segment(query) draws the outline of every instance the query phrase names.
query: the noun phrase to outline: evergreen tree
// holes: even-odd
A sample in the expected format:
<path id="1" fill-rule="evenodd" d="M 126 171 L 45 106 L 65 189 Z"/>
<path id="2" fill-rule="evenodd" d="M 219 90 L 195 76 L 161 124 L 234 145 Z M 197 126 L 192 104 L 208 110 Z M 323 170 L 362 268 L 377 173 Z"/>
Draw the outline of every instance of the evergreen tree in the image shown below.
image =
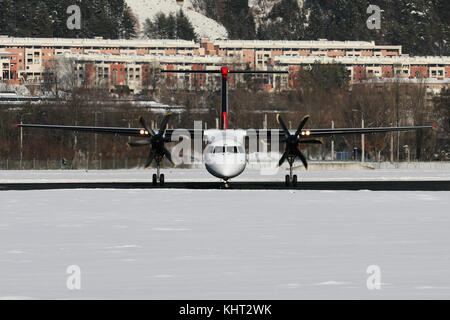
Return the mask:
<path id="1" fill-rule="evenodd" d="M 155 26 L 153 22 L 153 21 L 148 18 L 147 17 L 145 21 L 143 24 L 143 34 L 148 38 L 152 39 L 156 38 L 155 35 Z"/>
<path id="2" fill-rule="evenodd" d="M 228 32 L 230 39 L 255 39 L 256 35 L 256 28 L 253 16 L 249 9 L 248 0 L 224 0 L 221 2 L 217 0 L 216 5 L 220 6 L 224 1 L 224 13 L 221 15 L 220 22 L 224 25 Z"/>
<path id="3" fill-rule="evenodd" d="M 45 3 L 39 2 L 37 4 L 35 14 L 32 20 L 31 25 L 32 25 L 31 36 L 36 37 L 44 37 L 49 38 L 53 37 L 53 32 L 52 23 L 49 11 Z"/>
<path id="4" fill-rule="evenodd" d="M 326 28 L 322 10 L 317 2 L 313 2 L 309 12 L 309 16 L 308 25 L 306 32 L 306 37 L 311 40 L 315 40 L 319 39 L 326 38 Z"/>
<path id="5" fill-rule="evenodd" d="M 178 39 L 191 40 L 196 40 L 197 36 L 192 25 L 189 20 L 184 14 L 181 8 L 176 17 L 176 38 Z"/>
<path id="6" fill-rule="evenodd" d="M 197 36 L 195 32 L 194 28 L 182 10 L 180 10 L 175 17 L 172 13 L 168 16 L 161 12 L 156 15 L 153 20 L 147 19 L 144 24 L 144 33 L 148 38 L 153 39 L 173 39 L 196 40 Z"/>
<path id="7" fill-rule="evenodd" d="M 258 32 L 258 38 L 270 40 L 304 40 L 306 36 L 306 16 L 303 9 L 298 6 L 297 0 L 282 0 L 273 7 L 267 19 L 259 29 Z"/>
<path id="8" fill-rule="evenodd" d="M 178 31 L 178 17 L 174 17 L 176 16 L 172 13 L 167 17 L 166 23 L 166 27 L 167 39 L 176 39 Z"/>
<path id="9" fill-rule="evenodd" d="M 311 70 L 302 70 L 300 74 L 301 86 L 308 86 L 312 88 L 319 88 L 328 91 L 338 88 L 345 88 L 348 83 L 348 73 L 344 65 L 335 63 L 336 64 L 322 64 L 317 62 L 312 65 Z"/>
<path id="10" fill-rule="evenodd" d="M 131 9 L 126 5 L 125 0 L 14 0 L 2 0 L 2 9 L 0 12 L 0 33 L 12 36 L 27 37 L 86 37 L 101 36 L 105 38 L 109 38 L 116 39 L 122 36 L 129 38 L 135 36 L 136 21 L 132 17 Z M 67 8 L 72 5 L 78 5 L 81 10 L 81 16 L 82 26 L 81 30 L 69 30 L 66 24 L 69 17 L 67 13 Z"/>
<path id="11" fill-rule="evenodd" d="M 147 19 L 144 25 L 144 33 L 148 38 L 153 39 L 168 39 L 169 34 L 171 33 L 169 30 L 168 19 L 164 13 L 160 12 L 158 13 L 157 13 L 153 21 L 149 19 Z"/>
<path id="12" fill-rule="evenodd" d="M 16 12 L 15 1 L 13 0 L 4 0 L 2 4 L 1 2 L 2 7 L 0 11 L 0 34 L 9 35 L 16 35 L 16 27 L 15 23 L 16 19 Z"/>
<path id="13" fill-rule="evenodd" d="M 123 16 L 121 20 L 120 30 L 121 36 L 122 38 L 129 39 L 135 38 L 137 36 L 136 25 L 136 19 L 133 14 L 131 10 L 127 5 L 126 8 L 124 12 L 123 11 Z"/>

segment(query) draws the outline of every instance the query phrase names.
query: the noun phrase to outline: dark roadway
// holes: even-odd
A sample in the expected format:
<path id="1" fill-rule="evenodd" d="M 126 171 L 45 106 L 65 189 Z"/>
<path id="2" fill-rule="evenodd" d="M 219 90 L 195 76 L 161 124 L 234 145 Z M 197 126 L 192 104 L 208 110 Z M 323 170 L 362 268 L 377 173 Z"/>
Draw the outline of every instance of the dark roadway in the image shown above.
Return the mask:
<path id="1" fill-rule="evenodd" d="M 409 181 L 335 181 L 299 182 L 297 187 L 286 187 L 283 182 L 231 182 L 229 189 L 234 190 L 345 190 L 354 191 L 361 190 L 384 191 L 450 191 L 450 181 L 419 181 Z M 164 186 L 153 186 L 152 183 L 142 182 L 65 182 L 43 183 L 38 182 L 34 183 L 0 183 L 0 190 L 5 191 L 18 190 L 22 191 L 31 190 L 47 190 L 70 189 L 195 189 L 199 190 L 220 189 L 225 189 L 223 184 L 218 182 L 166 182 Z"/>

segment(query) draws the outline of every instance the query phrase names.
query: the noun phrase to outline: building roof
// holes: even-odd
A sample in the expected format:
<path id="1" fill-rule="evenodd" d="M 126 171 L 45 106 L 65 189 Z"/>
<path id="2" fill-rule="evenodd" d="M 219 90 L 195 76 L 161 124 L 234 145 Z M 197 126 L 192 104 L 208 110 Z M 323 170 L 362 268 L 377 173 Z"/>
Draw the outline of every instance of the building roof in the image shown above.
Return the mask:
<path id="1" fill-rule="evenodd" d="M 164 40 L 155 39 L 129 40 L 112 40 L 100 38 L 90 39 L 60 38 L 26 38 L 4 37 L 0 37 L 0 45 L 30 46 L 28 45 L 45 47 L 48 46 L 63 46 L 76 47 L 80 46 L 87 47 L 85 46 L 104 47 L 140 47 L 144 48 L 149 47 L 162 47 L 166 48 L 175 47 L 181 47 L 198 48 L 201 46 L 193 41 L 179 40 L 172 40 L 168 39 Z"/>
<path id="2" fill-rule="evenodd" d="M 114 40 L 104 39 L 100 37 L 92 39 L 60 38 L 19 38 L 4 36 L 0 36 L 0 45 L 30 46 L 67 46 L 71 47 L 84 46 L 107 47 L 165 47 L 163 48 L 177 47 L 200 48 L 200 43 L 209 42 L 207 39 L 203 39 L 198 43 L 193 41 L 162 39 L 147 39 L 125 40 L 126 39 Z M 215 40 L 210 42 L 222 48 L 237 48 L 260 49 L 268 48 L 273 49 L 281 48 L 304 49 L 355 49 L 359 50 L 384 49 L 392 49 L 401 51 L 402 46 L 394 45 L 376 45 L 374 41 L 369 42 L 363 41 L 331 41 L 327 40 L 307 41 L 289 41 L 285 40 L 281 41 L 263 40 Z"/>
<path id="3" fill-rule="evenodd" d="M 74 59 L 78 61 L 86 61 L 93 62 L 97 61 L 110 62 L 135 63 L 135 62 L 158 63 L 172 63 L 195 64 L 227 64 L 234 63 L 235 59 L 231 57 L 221 56 L 196 56 L 174 55 L 154 55 L 148 54 L 144 55 L 128 54 L 121 54 L 117 55 L 113 54 L 97 54 L 69 53 L 65 53 L 54 57 L 57 59 Z"/>
<path id="4" fill-rule="evenodd" d="M 326 49 L 397 49 L 401 51 L 402 46 L 382 45 L 380 46 L 376 45 L 374 41 L 370 42 L 360 41 L 331 41 L 327 40 L 307 41 L 289 41 L 285 40 L 281 41 L 263 40 L 265 41 L 257 40 L 215 40 L 214 44 L 224 48 L 269 48 L 273 49 L 280 48 L 307 49 L 321 48 Z"/>
<path id="5" fill-rule="evenodd" d="M 340 56 L 336 57 L 320 56 L 277 56 L 273 58 L 276 64 L 288 64 L 292 65 L 299 64 L 313 64 L 317 62 L 324 64 L 331 63 L 354 64 L 365 64 L 396 65 L 394 64 L 403 65 L 415 65 L 413 64 L 421 65 L 425 64 L 428 65 L 432 64 L 441 65 L 450 65 L 450 56 L 444 56 L 441 57 L 437 56 L 419 57 L 401 56 L 392 56 L 388 57 L 384 56 Z"/>

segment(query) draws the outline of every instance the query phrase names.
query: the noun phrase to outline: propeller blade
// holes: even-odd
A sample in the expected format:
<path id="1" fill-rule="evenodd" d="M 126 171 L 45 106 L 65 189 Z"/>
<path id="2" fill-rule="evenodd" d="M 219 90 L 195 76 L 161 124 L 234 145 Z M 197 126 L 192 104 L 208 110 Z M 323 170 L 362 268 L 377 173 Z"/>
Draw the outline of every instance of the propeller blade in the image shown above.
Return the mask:
<path id="1" fill-rule="evenodd" d="M 166 132 L 165 131 L 167 128 L 168 123 L 170 116 L 171 118 L 172 112 L 169 112 L 163 119 L 160 126 L 160 133 Z"/>
<path id="2" fill-rule="evenodd" d="M 305 140 L 300 140 L 299 143 L 302 144 L 322 144 L 323 146 L 324 142 L 324 141 L 320 139 L 307 139 Z"/>
<path id="3" fill-rule="evenodd" d="M 306 158 L 303 154 L 302 152 L 298 151 L 297 154 L 300 159 L 305 167 L 306 170 L 308 170 L 308 163 Z"/>
<path id="4" fill-rule="evenodd" d="M 281 114 L 277 114 L 277 122 L 279 123 L 283 130 L 285 134 L 286 138 L 290 136 L 290 133 L 286 125 L 280 115 Z"/>
<path id="5" fill-rule="evenodd" d="M 304 127 L 310 118 L 310 115 L 306 115 L 302 120 L 300 123 L 298 128 L 295 134 L 295 136 L 299 136 L 301 133 Z"/>
<path id="6" fill-rule="evenodd" d="M 127 142 L 128 146 L 133 147 L 139 147 L 146 146 L 151 144 L 151 140 L 147 139 L 146 140 L 132 141 L 128 143 Z"/>
<path id="7" fill-rule="evenodd" d="M 150 166 L 154 159 L 156 155 L 156 152 L 153 150 L 151 150 L 149 154 L 149 156 L 145 165 L 145 169 L 146 169 Z"/>
<path id="8" fill-rule="evenodd" d="M 163 150 L 164 154 L 167 158 L 169 161 L 170 163 L 171 161 L 172 165 L 176 166 L 172 159 L 171 153 L 165 148 Z"/>
<path id="9" fill-rule="evenodd" d="M 155 135 L 155 133 L 149 126 L 145 119 L 141 116 L 139 116 L 139 121 L 146 131 L 149 132 L 150 135 L 153 136 Z"/>
<path id="10" fill-rule="evenodd" d="M 281 158 L 279 162 L 279 166 L 281 166 L 286 160 L 288 156 L 288 151 L 285 151 L 285 152 Z"/>

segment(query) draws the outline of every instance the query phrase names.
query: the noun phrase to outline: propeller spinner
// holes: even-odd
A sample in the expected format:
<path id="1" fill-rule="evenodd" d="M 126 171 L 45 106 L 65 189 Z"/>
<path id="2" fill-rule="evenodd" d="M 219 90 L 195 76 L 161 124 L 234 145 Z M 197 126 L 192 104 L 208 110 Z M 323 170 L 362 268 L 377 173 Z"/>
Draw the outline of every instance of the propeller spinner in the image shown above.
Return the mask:
<path id="1" fill-rule="evenodd" d="M 151 147 L 148 158 L 145 164 L 145 170 L 151 165 L 155 159 L 159 169 L 159 167 L 163 158 L 165 157 L 175 166 L 170 153 L 165 146 L 165 142 L 166 143 L 170 142 L 170 139 L 165 137 L 165 133 L 167 129 L 169 119 L 172 114 L 170 111 L 163 119 L 160 125 L 160 129 L 157 133 L 150 128 L 148 124 L 142 116 L 139 117 L 139 120 L 145 131 L 150 137 L 146 139 L 134 141 L 127 144 L 131 147 L 140 147 L 144 146 L 151 145 Z"/>
<path id="2" fill-rule="evenodd" d="M 303 130 L 310 117 L 311 116 L 307 115 L 301 121 L 295 134 L 291 134 L 281 116 L 278 113 L 277 120 L 281 127 L 284 133 L 285 138 L 281 141 L 285 143 L 285 151 L 282 156 L 279 162 L 279 167 L 287 160 L 289 164 L 290 168 L 290 174 L 286 176 L 286 186 L 289 186 L 291 182 L 295 187 L 297 184 L 297 176 L 293 174 L 293 165 L 296 159 L 299 158 L 305 167 L 305 169 L 308 169 L 308 163 L 306 158 L 300 150 L 300 145 L 305 144 L 323 144 L 324 142 L 319 139 L 306 139 L 300 137 L 309 136 L 311 132 L 307 130 Z"/>

